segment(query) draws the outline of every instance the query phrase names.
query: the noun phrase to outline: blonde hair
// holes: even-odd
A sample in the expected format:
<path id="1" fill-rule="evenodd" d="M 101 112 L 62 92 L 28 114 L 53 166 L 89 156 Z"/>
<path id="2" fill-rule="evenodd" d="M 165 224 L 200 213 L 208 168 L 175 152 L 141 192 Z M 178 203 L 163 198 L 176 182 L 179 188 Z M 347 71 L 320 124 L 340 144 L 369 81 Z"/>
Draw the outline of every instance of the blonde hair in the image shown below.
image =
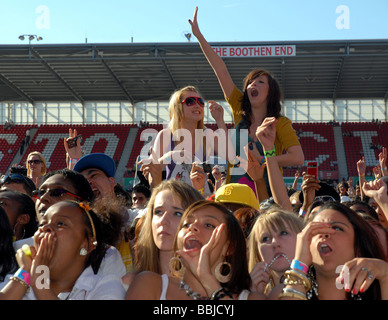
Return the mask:
<path id="1" fill-rule="evenodd" d="M 44 175 L 46 174 L 47 170 L 46 160 L 45 159 L 41 153 L 37 151 L 33 151 L 35 152 L 32 152 L 28 155 L 26 160 L 27 176 L 30 176 L 31 174 L 30 165 L 29 167 L 28 161 L 30 157 L 30 156 L 37 155 L 40 159 L 43 164 L 41 171 L 41 174 Z"/>
<path id="2" fill-rule="evenodd" d="M 284 230 L 287 228 L 289 228 L 296 233 L 300 233 L 304 226 L 303 220 L 294 213 L 283 209 L 277 206 L 273 206 L 267 210 L 259 215 L 256 220 L 253 226 L 250 234 L 248 239 L 249 243 L 249 260 L 248 262 L 249 272 L 251 272 L 256 263 L 263 261 L 258 250 L 258 245 L 260 241 L 259 236 L 264 232 L 262 231 L 269 232 L 272 230 Z"/>
<path id="3" fill-rule="evenodd" d="M 169 127 L 172 133 L 181 128 L 181 121 L 183 120 L 184 116 L 182 101 L 184 95 L 189 92 L 193 92 L 199 94 L 198 90 L 193 86 L 187 86 L 183 88 L 175 91 L 171 96 L 169 102 L 169 114 L 170 120 Z M 197 129 L 204 129 L 204 123 L 203 119 L 198 122 Z"/>
<path id="4" fill-rule="evenodd" d="M 135 245 L 135 261 L 136 271 L 150 271 L 158 273 L 161 273 L 161 268 L 159 260 L 159 250 L 155 244 L 152 232 L 152 221 L 154 213 L 154 207 L 156 196 L 161 192 L 165 190 L 170 190 L 173 194 L 174 197 L 179 199 L 184 210 L 196 201 L 203 200 L 202 195 L 195 189 L 191 186 L 178 180 L 171 179 L 169 180 L 165 180 L 151 191 L 152 192 L 146 211 L 146 213 L 141 224 L 139 235 Z"/>

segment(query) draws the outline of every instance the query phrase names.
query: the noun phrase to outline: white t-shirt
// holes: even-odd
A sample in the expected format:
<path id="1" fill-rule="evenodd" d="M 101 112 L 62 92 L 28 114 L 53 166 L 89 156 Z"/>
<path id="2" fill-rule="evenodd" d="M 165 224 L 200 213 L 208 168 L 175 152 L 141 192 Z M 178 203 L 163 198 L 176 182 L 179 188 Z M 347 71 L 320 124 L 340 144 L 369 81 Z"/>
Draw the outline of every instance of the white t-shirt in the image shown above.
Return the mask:
<path id="1" fill-rule="evenodd" d="M 102 275 L 98 274 L 94 274 L 92 269 L 90 266 L 84 270 L 75 283 L 71 292 L 61 292 L 58 296 L 59 299 L 64 300 L 123 300 L 126 292 L 121 281 L 121 277 L 115 274 L 108 274 Z M 36 297 L 32 289 L 30 288 L 22 299 L 25 300 L 36 300 Z"/>

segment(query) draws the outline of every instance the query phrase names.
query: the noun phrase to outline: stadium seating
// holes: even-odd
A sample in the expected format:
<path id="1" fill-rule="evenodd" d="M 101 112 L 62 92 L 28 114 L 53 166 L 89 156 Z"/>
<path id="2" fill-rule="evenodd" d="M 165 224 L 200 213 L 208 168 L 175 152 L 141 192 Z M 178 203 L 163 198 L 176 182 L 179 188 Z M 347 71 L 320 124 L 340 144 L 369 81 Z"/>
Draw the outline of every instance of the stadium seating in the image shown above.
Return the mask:
<path id="1" fill-rule="evenodd" d="M 130 169 L 135 167 L 136 160 L 137 158 L 140 154 L 145 143 L 144 139 L 141 139 L 141 136 L 144 130 L 149 129 L 153 129 L 159 132 L 163 127 L 163 125 L 156 125 L 152 124 L 147 127 L 145 127 L 139 128 L 135 141 L 130 157 L 126 166 L 126 168 Z M 126 172 L 124 176 L 124 177 L 128 177 L 132 174 Z"/>
<path id="2" fill-rule="evenodd" d="M 319 168 L 319 179 L 328 179 L 333 178 L 333 172 L 337 173 L 337 160 L 333 130 L 333 126 L 326 123 L 294 123 L 293 126 L 299 136 L 299 140 L 303 149 L 305 157 L 305 161 L 303 166 L 298 168 L 284 168 L 284 176 L 294 176 L 296 169 L 300 170 L 301 172 L 306 171 L 307 162 L 312 161 L 317 161 Z"/>
<path id="3" fill-rule="evenodd" d="M 358 176 L 356 163 L 364 156 L 367 168 L 366 172 L 368 176 L 373 174 L 373 167 L 379 164 L 379 154 L 381 151 L 381 147 L 387 147 L 388 135 L 388 122 L 383 122 L 379 124 L 368 122 L 350 122 L 348 123 L 343 123 L 342 126 L 343 138 L 347 160 L 348 171 L 350 176 Z"/>
<path id="4" fill-rule="evenodd" d="M 41 152 L 45 158 L 47 163 L 48 171 L 56 170 L 66 167 L 66 159 L 64 145 L 64 138 L 69 137 L 69 128 L 76 129 L 79 135 L 82 135 L 83 142 L 83 147 L 86 153 L 94 153 L 99 152 L 108 154 L 117 162 L 119 161 L 130 129 L 133 125 L 49 125 L 41 125 L 38 130 L 25 153 L 22 159 L 21 163 L 25 163 L 26 158 L 30 152 L 35 151 Z"/>
<path id="5" fill-rule="evenodd" d="M 0 128 L 0 172 L 3 174 L 7 173 L 6 171 L 9 166 L 14 163 L 12 161 L 19 151 L 20 146 L 22 141 L 25 137 L 26 131 L 27 129 L 36 127 L 37 126 L 25 125 L 16 125 L 9 129 L 4 129 L 4 127 Z M 24 151 L 27 149 L 24 147 Z"/>
<path id="6" fill-rule="evenodd" d="M 49 171 L 66 167 L 63 139 L 68 137 L 69 128 L 77 130 L 84 140 L 83 147 L 86 153 L 101 152 L 108 154 L 119 164 L 125 143 L 132 127 L 137 128 L 135 124 L 125 124 L 123 125 L 46 125 L 37 126 L 25 125 L 16 125 L 9 129 L 0 128 L 0 172 L 5 173 L 19 151 L 20 145 L 28 128 L 34 128 L 37 132 L 31 139 L 29 147 L 24 149 L 24 153 L 18 164 L 24 165 L 28 154 L 33 151 L 39 151 L 45 156 Z M 388 123 L 354 122 L 341 124 L 344 145 L 349 176 L 357 176 L 356 162 L 364 155 L 367 165 L 367 175 L 372 175 L 374 166 L 378 164 L 378 157 L 381 150 L 388 140 Z M 300 168 L 284 168 L 284 177 L 293 177 L 297 169 L 305 172 L 307 161 L 317 161 L 319 165 L 320 179 L 334 178 L 338 170 L 333 125 L 325 123 L 293 123 L 294 127 L 298 135 L 305 154 L 305 164 Z M 159 132 L 164 126 L 152 124 L 147 127 L 139 128 L 129 159 L 125 166 L 128 169 L 133 169 L 137 158 L 147 140 L 140 138 L 145 129 L 153 129 L 153 132 Z M 213 124 L 205 124 L 208 128 L 216 130 L 217 126 Z M 123 177 L 131 177 L 131 171 L 127 171 Z M 232 124 L 227 124 L 228 128 L 232 128 Z"/>

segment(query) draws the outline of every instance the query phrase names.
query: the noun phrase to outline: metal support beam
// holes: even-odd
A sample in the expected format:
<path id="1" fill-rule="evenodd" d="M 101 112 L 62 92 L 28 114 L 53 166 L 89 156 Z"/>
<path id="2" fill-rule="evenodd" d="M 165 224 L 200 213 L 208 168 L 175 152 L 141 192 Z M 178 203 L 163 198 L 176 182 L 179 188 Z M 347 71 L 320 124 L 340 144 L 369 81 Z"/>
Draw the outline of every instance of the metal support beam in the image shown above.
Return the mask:
<path id="1" fill-rule="evenodd" d="M 0 74 L 0 81 L 1 81 L 10 88 L 17 94 L 32 104 L 34 104 L 34 100 L 22 90 L 19 88 L 4 76 L 5 75 Z"/>
<path id="2" fill-rule="evenodd" d="M 101 58 L 101 62 L 116 83 L 124 93 L 131 103 L 133 105 L 135 104 L 135 100 L 134 99 L 127 89 L 123 86 L 122 82 L 111 68 L 106 62 L 105 60 Z"/>
<path id="3" fill-rule="evenodd" d="M 164 57 L 161 55 L 159 50 L 157 49 L 159 48 L 155 48 L 155 57 L 159 57 L 160 60 L 171 82 L 174 88 L 175 91 L 176 89 L 177 91 L 178 87 L 167 65 Z"/>
<path id="4" fill-rule="evenodd" d="M 73 97 L 81 103 L 84 104 L 84 100 L 59 74 L 42 58 L 37 51 L 35 51 L 31 46 L 31 52 L 34 57 L 59 81 L 60 81 L 63 85 L 73 96 Z"/>
<path id="5" fill-rule="evenodd" d="M 338 86 L 339 87 L 342 77 L 342 72 L 345 59 L 345 57 L 342 57 L 341 59 L 340 66 L 338 70 L 337 78 L 333 89 L 332 99 L 333 103 L 336 99 L 337 97 Z"/>

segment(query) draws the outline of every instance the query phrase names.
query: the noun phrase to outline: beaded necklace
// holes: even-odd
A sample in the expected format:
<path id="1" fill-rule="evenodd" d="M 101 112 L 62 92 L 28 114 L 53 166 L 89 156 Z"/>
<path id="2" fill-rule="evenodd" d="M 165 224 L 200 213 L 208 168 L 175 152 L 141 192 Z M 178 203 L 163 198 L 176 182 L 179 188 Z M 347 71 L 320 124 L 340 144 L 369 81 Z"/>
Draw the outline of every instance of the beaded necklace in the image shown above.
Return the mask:
<path id="1" fill-rule="evenodd" d="M 207 299 L 209 298 L 200 296 L 200 294 L 194 291 L 182 280 L 180 282 L 179 289 L 184 290 L 186 290 L 185 291 L 187 295 L 195 300 L 209 300 Z"/>
<path id="2" fill-rule="evenodd" d="M 283 256 L 287 261 L 289 264 L 290 266 L 291 264 L 291 262 L 286 255 L 286 254 L 283 253 L 283 254 L 276 255 L 269 264 L 266 265 L 264 271 L 265 271 L 272 266 L 273 263 L 279 258 Z"/>

